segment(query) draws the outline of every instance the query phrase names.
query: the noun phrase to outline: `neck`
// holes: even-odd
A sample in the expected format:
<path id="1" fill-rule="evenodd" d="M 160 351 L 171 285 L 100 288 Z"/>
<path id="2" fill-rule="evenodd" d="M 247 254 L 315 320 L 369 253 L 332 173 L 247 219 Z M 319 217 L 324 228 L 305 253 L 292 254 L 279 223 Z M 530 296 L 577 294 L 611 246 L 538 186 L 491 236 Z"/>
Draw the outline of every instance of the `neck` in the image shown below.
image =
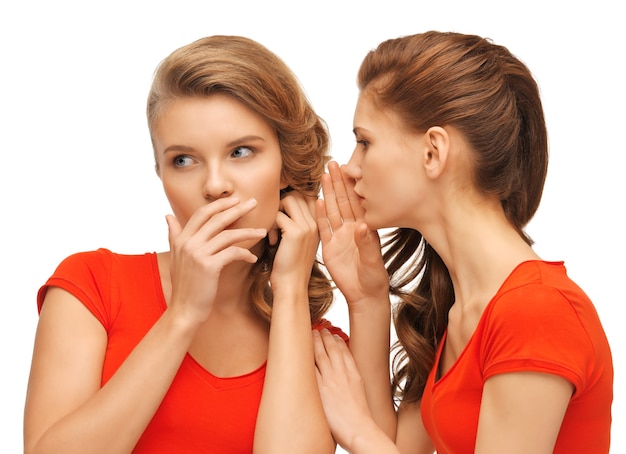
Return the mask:
<path id="1" fill-rule="evenodd" d="M 487 304 L 513 270 L 523 261 L 540 259 L 507 219 L 499 206 L 489 207 L 469 205 L 469 208 L 454 211 L 444 219 L 444 223 L 438 222 L 438 229 L 426 229 L 423 233 L 425 238 L 439 254 L 449 271 L 454 288 L 456 302 L 463 306 L 479 305 L 483 307 Z"/>

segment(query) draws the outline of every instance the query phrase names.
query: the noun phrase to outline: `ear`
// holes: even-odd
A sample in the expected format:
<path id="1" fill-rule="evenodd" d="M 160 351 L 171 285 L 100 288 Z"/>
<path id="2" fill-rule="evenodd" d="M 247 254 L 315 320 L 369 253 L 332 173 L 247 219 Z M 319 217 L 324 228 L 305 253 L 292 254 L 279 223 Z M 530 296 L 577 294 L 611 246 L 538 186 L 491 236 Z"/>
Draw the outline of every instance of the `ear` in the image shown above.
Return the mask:
<path id="1" fill-rule="evenodd" d="M 435 126 L 428 129 L 424 136 L 425 142 L 425 151 L 423 157 L 423 164 L 427 176 L 434 179 L 439 177 L 443 172 L 447 164 L 450 148 L 450 138 L 447 131 L 443 127 Z"/>

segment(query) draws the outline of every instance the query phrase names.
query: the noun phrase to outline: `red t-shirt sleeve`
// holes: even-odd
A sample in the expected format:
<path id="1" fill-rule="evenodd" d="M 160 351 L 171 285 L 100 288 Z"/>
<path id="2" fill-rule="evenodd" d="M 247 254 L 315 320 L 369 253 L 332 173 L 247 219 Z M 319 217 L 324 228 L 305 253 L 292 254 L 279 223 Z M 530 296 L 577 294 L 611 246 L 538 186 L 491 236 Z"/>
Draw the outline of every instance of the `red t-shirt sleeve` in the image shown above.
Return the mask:
<path id="1" fill-rule="evenodd" d="M 51 287 L 55 286 L 68 291 L 85 305 L 102 324 L 105 328 L 109 328 L 111 317 L 110 310 L 104 302 L 111 300 L 111 286 L 106 283 L 110 281 L 111 271 L 111 253 L 103 248 L 95 251 L 77 253 L 69 256 L 60 263 L 53 274 L 39 290 L 37 296 L 38 311 L 41 311 L 47 291 Z"/>
<path id="2" fill-rule="evenodd" d="M 322 318 L 317 322 L 312 324 L 312 328 L 316 330 L 328 329 L 332 335 L 339 335 L 347 344 L 349 341 L 349 336 L 339 328 L 334 326 L 326 319 Z"/>
<path id="3" fill-rule="evenodd" d="M 520 371 L 532 371 L 550 373 L 563 377 L 580 389 L 584 387 L 588 358 L 594 358 L 593 346 L 588 335 L 575 310 L 567 299 L 557 289 L 538 284 L 525 286 L 514 289 L 502 296 L 489 318 L 489 326 L 485 327 L 485 341 L 483 345 L 483 363 L 484 379 L 500 373 Z"/>

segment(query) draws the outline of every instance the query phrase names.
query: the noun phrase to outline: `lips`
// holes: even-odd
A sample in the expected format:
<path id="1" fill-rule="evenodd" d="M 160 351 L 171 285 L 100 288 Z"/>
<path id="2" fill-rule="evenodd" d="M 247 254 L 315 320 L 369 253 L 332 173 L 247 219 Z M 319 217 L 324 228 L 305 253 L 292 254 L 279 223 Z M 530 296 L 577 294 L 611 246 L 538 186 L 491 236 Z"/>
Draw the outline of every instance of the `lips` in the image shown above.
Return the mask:
<path id="1" fill-rule="evenodd" d="M 359 202 L 360 203 L 362 204 L 363 203 L 365 199 L 364 196 L 359 193 L 356 189 L 356 187 L 355 186 L 354 191 L 358 198 Z"/>
<path id="2" fill-rule="evenodd" d="M 365 202 L 365 197 L 362 196 L 358 194 L 356 194 L 357 196 L 358 202 L 360 206 L 364 206 Z"/>

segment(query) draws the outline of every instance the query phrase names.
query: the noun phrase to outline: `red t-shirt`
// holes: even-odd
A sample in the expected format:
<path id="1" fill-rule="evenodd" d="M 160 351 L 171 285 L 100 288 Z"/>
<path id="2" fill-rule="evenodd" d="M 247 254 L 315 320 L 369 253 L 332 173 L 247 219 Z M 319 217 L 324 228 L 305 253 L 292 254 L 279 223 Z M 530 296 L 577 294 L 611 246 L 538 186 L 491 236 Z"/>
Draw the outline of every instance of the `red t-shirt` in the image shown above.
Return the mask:
<path id="1" fill-rule="evenodd" d="M 519 265 L 507 279 L 488 305 L 466 347 L 450 370 L 436 381 L 435 376 L 445 339 L 441 343 L 423 394 L 421 409 L 424 424 L 439 453 L 474 453 L 483 385 L 487 379 L 495 375 L 509 372 L 530 371 L 554 374 L 564 378 L 576 387 L 563 420 L 554 451 L 556 453 L 608 453 L 610 443 L 611 407 L 613 396 L 613 370 L 611 354 L 608 342 L 593 304 L 582 290 L 568 278 L 563 262 L 528 261 Z"/>
<path id="2" fill-rule="evenodd" d="M 226 378 L 215 377 L 187 354 L 164 399 L 135 448 L 133 453 L 225 453 L 232 454 L 252 452 L 254 430 L 263 387 L 266 368 L 265 364 L 245 375 Z M 102 372 L 102 385 L 106 383 L 133 349 L 167 308 L 161 286 L 156 254 L 130 255 L 115 254 L 105 249 L 75 254 L 65 259 L 38 292 L 38 306 L 41 310 L 47 287 L 54 286 L 63 288 L 79 299 L 102 324 L 109 336 Z M 322 320 L 314 325 L 315 329 L 327 328 L 347 340 L 347 336 L 338 328 L 333 327 L 328 321 Z"/>

